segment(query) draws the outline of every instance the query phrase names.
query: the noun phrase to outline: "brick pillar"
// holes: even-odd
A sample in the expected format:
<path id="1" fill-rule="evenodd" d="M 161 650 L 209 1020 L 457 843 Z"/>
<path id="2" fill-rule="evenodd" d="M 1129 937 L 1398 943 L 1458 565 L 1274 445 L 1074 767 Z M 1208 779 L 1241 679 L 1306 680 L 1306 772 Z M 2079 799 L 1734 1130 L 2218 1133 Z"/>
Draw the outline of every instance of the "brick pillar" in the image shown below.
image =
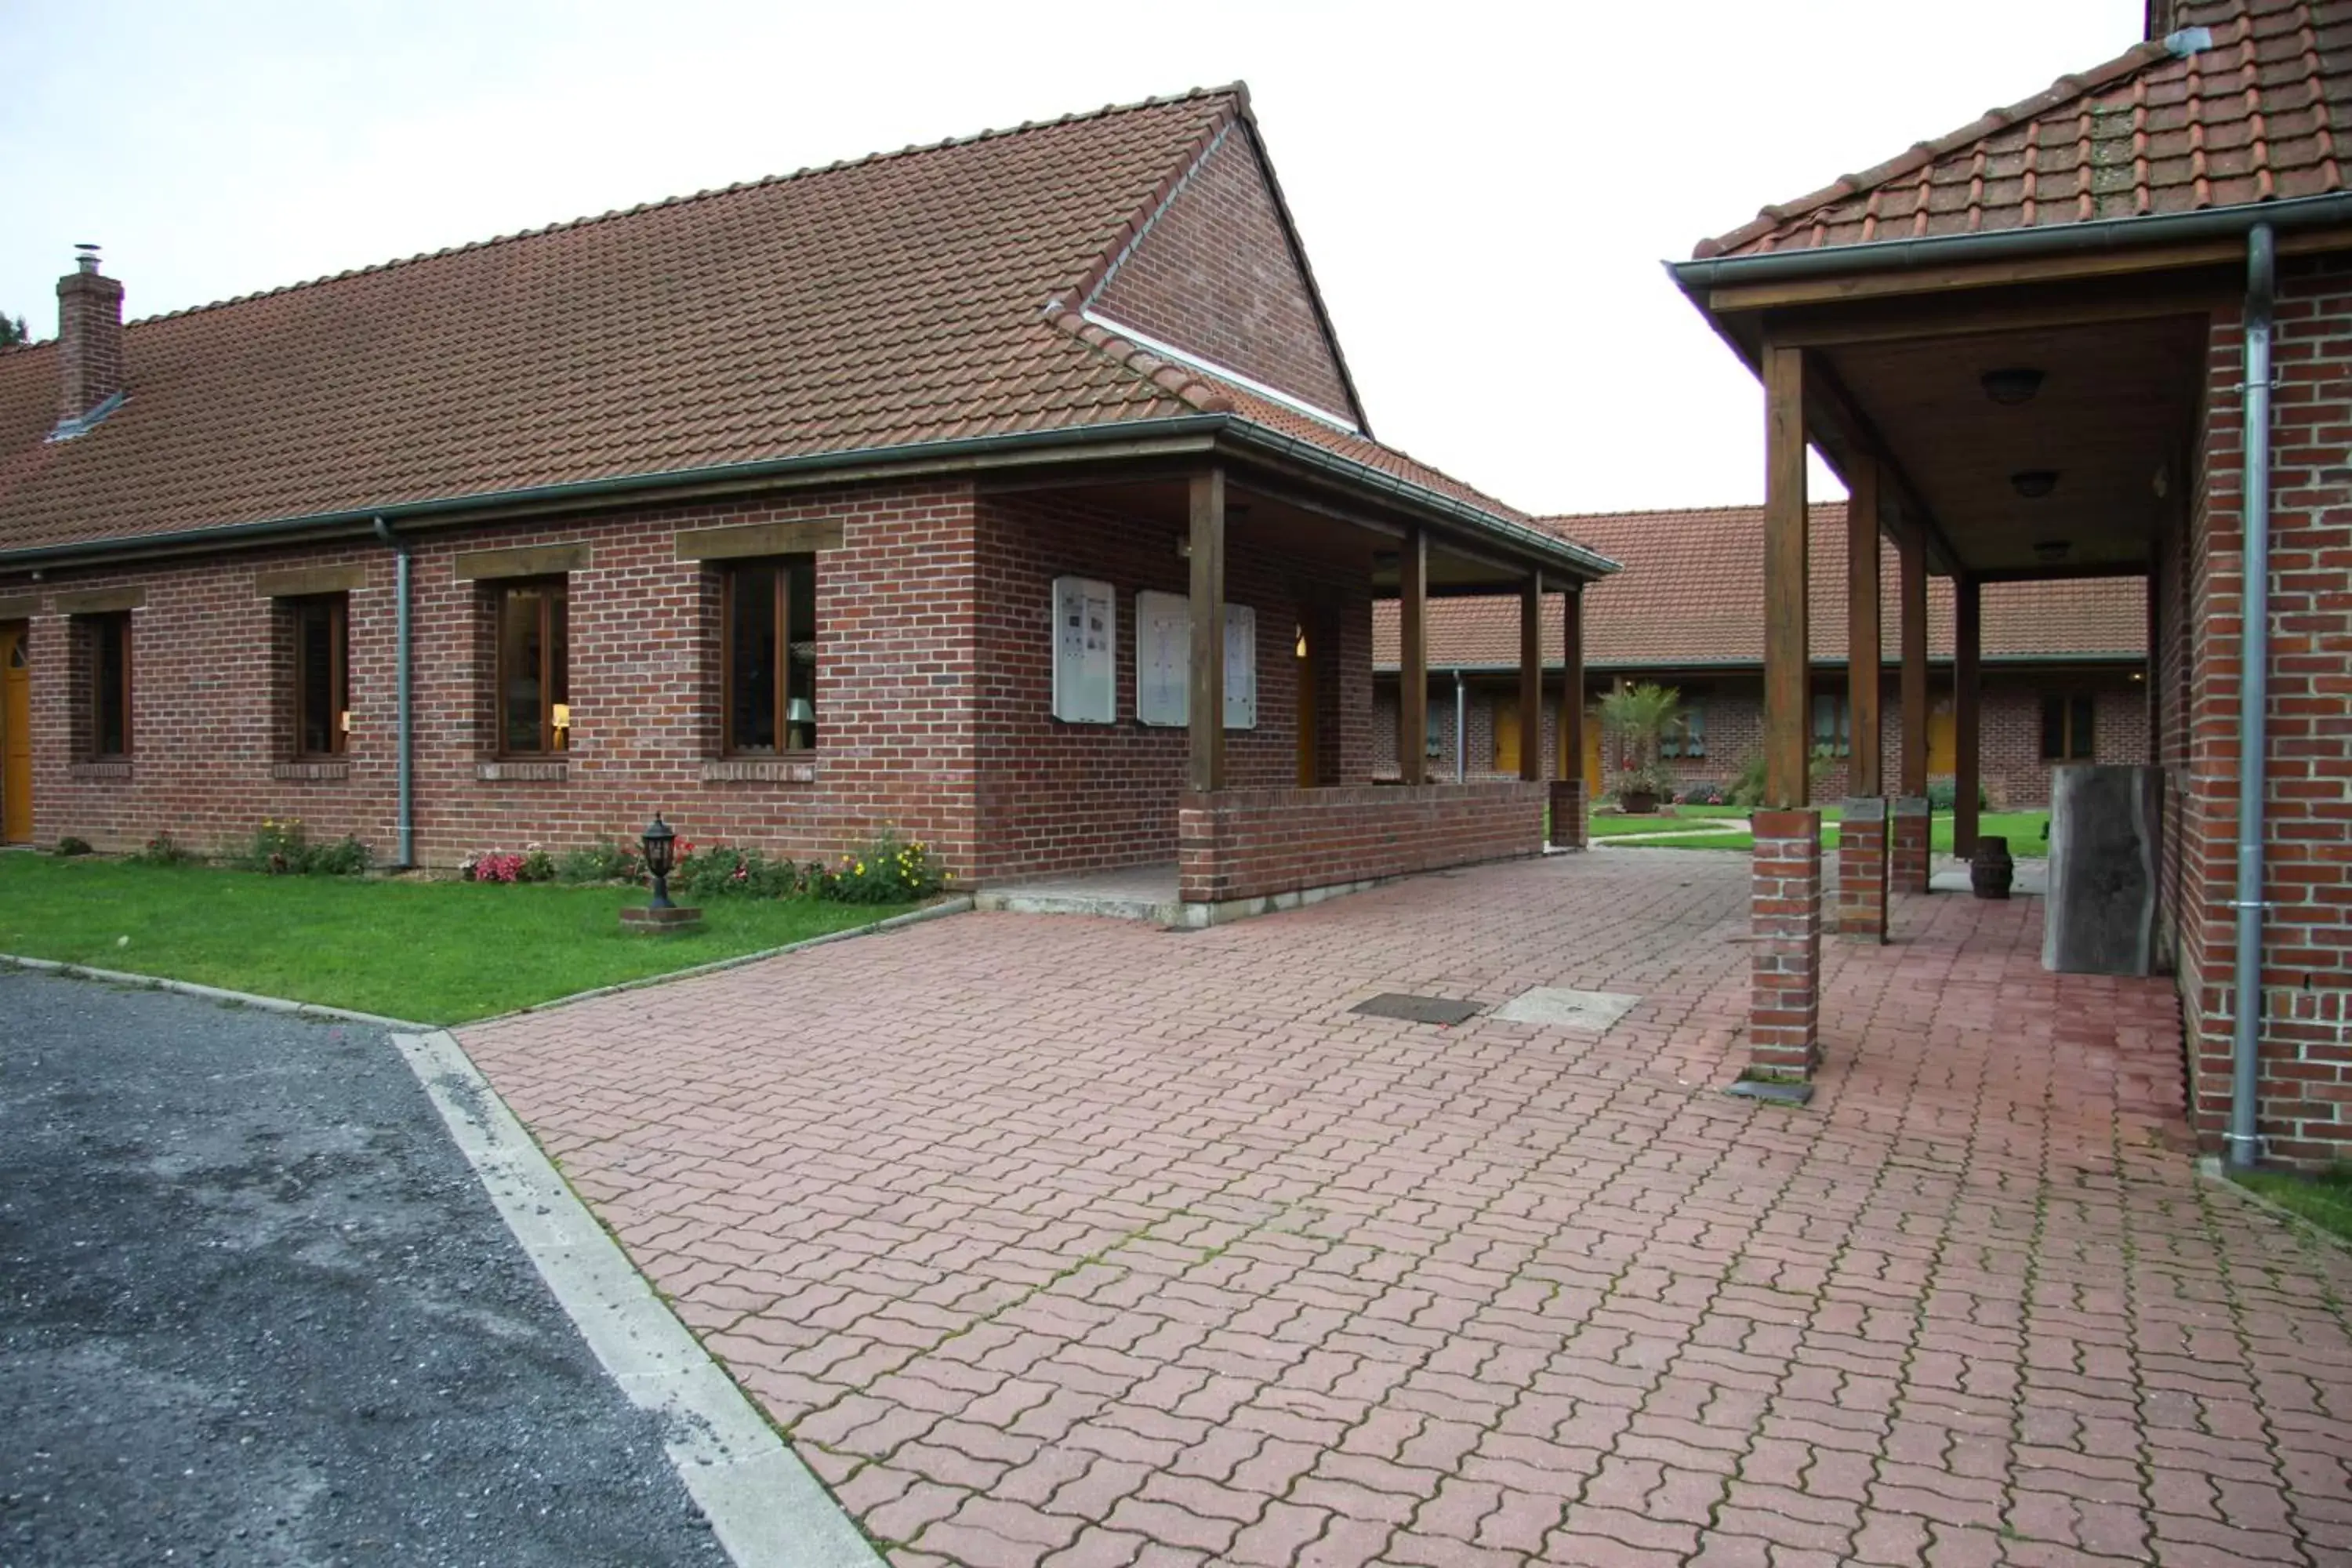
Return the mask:
<path id="1" fill-rule="evenodd" d="M 1822 911 L 1821 816 L 1811 808 L 1757 812 L 1751 817 L 1753 837 L 1750 1068 L 1756 1071 L 1790 1078 L 1808 1078 L 1821 1060 L 1818 1033 Z"/>
<path id="2" fill-rule="evenodd" d="M 1930 889 L 1932 820 L 1930 804 L 1924 796 L 1900 796 L 1891 802 L 1891 830 L 1889 836 L 1889 884 L 1893 892 L 1925 893 Z"/>
<path id="3" fill-rule="evenodd" d="M 1550 819 L 1549 841 L 1553 847 L 1582 850 L 1588 846 L 1585 783 L 1581 776 L 1569 779 L 1552 779 L 1549 784 Z"/>
<path id="4" fill-rule="evenodd" d="M 1837 934 L 1881 943 L 1886 940 L 1889 869 L 1888 843 L 1888 802 L 1881 796 L 1848 798 L 1843 804 L 1839 831 L 1836 928 Z"/>

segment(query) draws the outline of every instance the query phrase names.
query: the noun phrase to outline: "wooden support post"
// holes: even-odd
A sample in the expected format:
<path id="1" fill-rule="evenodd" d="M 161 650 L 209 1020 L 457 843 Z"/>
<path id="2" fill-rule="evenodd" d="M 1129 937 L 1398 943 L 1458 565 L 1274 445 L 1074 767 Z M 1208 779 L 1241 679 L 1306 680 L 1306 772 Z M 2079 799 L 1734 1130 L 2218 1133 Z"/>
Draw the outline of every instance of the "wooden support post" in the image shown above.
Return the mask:
<path id="1" fill-rule="evenodd" d="M 1400 640 L 1398 758 L 1401 782 L 1410 786 L 1426 783 L 1427 707 L 1426 574 L 1426 540 L 1423 529 L 1415 524 L 1409 529 L 1400 553 Z"/>
<path id="2" fill-rule="evenodd" d="M 1954 853 L 1964 859 L 1973 856 L 1979 837 L 1980 776 L 1981 586 L 1975 579 L 1964 575 L 1955 579 L 1955 759 Z"/>
<path id="3" fill-rule="evenodd" d="M 1543 674 L 1541 643 L 1542 576 L 1538 574 L 1530 575 L 1522 585 L 1519 688 L 1519 776 L 1523 781 L 1538 782 L 1544 778 L 1545 758 L 1541 744 Z"/>
<path id="4" fill-rule="evenodd" d="M 1559 728 L 1559 763 L 1550 791 L 1550 842 L 1557 847 L 1580 849 L 1586 847 L 1588 815 L 1591 804 L 1586 795 L 1585 752 L 1585 679 L 1581 641 L 1582 614 L 1581 587 L 1570 583 L 1563 592 L 1563 667 Z"/>
<path id="5" fill-rule="evenodd" d="M 1855 797 L 1877 797 L 1884 793 L 1881 718 L 1881 576 L 1878 464 L 1865 456 L 1851 464 L 1848 510 L 1848 655 L 1852 752 L 1847 795 Z"/>
<path id="6" fill-rule="evenodd" d="M 1775 809 L 1800 809 L 1809 803 L 1809 556 L 1803 352 L 1766 343 L 1763 360 L 1768 429 L 1765 537 L 1765 718 L 1766 805 Z"/>
<path id="7" fill-rule="evenodd" d="M 1899 795 L 1922 799 L 1927 792 L 1927 731 L 1929 710 L 1927 579 L 1924 537 L 1914 528 L 1898 539 L 1900 572 L 1901 731 Z"/>
<path id="8" fill-rule="evenodd" d="M 1190 541 L 1191 595 L 1188 784 L 1194 792 L 1220 791 L 1226 784 L 1223 723 L 1225 622 L 1224 561 L 1225 488 L 1223 469 L 1212 468 L 1192 479 L 1190 486 Z"/>

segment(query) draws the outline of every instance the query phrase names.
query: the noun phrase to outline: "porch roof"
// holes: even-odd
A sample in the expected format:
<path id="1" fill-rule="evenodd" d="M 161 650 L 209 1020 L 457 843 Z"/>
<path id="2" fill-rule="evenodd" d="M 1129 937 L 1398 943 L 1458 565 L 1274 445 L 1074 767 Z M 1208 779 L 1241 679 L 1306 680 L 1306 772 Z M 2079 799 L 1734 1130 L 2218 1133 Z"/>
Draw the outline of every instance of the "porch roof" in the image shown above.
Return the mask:
<path id="1" fill-rule="evenodd" d="M 2352 90 L 2352 6 L 2336 0 L 2185 0 L 2172 8 L 2175 30 L 1948 133 L 1801 197 L 1764 208 L 1756 219 L 1696 247 L 1696 258 L 1739 257 L 2175 214 L 2345 191 L 2336 121 Z"/>

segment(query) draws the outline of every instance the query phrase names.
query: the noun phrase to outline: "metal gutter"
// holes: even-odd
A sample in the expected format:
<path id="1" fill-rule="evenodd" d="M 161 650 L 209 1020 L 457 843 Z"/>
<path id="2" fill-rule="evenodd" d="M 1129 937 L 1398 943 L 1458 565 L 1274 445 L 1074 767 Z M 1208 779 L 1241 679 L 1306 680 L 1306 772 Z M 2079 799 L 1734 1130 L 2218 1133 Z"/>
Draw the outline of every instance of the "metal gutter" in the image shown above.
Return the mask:
<path id="1" fill-rule="evenodd" d="M 379 540 L 395 552 L 395 605 L 396 798 L 397 869 L 415 868 L 414 741 L 412 672 L 413 621 L 413 585 L 410 542 L 394 532 L 381 515 L 373 520 L 373 530 Z"/>
<path id="2" fill-rule="evenodd" d="M 2015 669 L 2079 668 L 2125 671 L 2146 663 L 2145 654 L 2115 652 L 2060 655 L 2014 655 L 1980 659 L 1983 668 Z M 1600 671 L 1675 672 L 1685 671 L 1711 676 L 1761 673 L 1761 661 L 1729 662 L 1628 660 L 1598 662 L 1589 658 L 1584 662 L 1588 674 Z M 1513 674 L 1519 668 L 1517 661 L 1466 662 L 1431 666 L 1433 674 L 1443 669 L 1478 674 Z M 1847 660 L 1818 658 L 1809 661 L 1815 669 L 1845 669 Z M 1929 668 L 1948 668 L 1954 662 L 1948 655 L 1929 658 Z M 1381 663 L 1373 667 L 1376 674 L 1398 674 L 1401 666 Z M 1561 660 L 1547 658 L 1545 669 L 1564 668 Z M 1884 661 L 1881 670 L 1899 669 L 1899 660 Z"/>
<path id="3" fill-rule="evenodd" d="M 373 531 L 376 525 L 459 519 L 475 512 L 621 500 L 669 489 L 867 469 L 897 469 L 990 459 L 1015 460 L 1024 453 L 1198 437 L 1266 454 L 1376 492 L 1567 567 L 1586 581 L 1618 571 L 1618 563 L 1539 530 L 1491 514 L 1443 493 L 1230 414 L 1199 414 L 1045 431 L 1026 431 L 786 457 L 492 491 L 169 532 L 0 552 L 0 570 L 44 567 L 143 552 L 175 552 L 268 543 L 310 534 Z"/>
<path id="4" fill-rule="evenodd" d="M 2146 245 L 2246 237 L 2255 227 L 2296 228 L 2352 221 L 2352 193 L 2334 193 L 2185 213 L 2139 216 L 1956 235 L 1946 235 L 1665 263 L 1679 286 L 1706 308 L 1699 293 L 1715 286 L 1801 279 L 1869 271 L 1900 270 L 1946 264 L 2117 251 Z"/>
<path id="5" fill-rule="evenodd" d="M 2235 918 L 2231 1113 L 2225 1140 L 2227 1163 L 2238 1170 L 2252 1167 L 2262 1154 L 2258 1121 L 2263 996 L 2262 975 L 2267 742 L 2272 342 L 2275 297 L 2275 240 L 2269 224 L 2256 224 L 2249 233 L 2242 391 L 2242 539 L 2236 896 L 2230 903 Z"/>

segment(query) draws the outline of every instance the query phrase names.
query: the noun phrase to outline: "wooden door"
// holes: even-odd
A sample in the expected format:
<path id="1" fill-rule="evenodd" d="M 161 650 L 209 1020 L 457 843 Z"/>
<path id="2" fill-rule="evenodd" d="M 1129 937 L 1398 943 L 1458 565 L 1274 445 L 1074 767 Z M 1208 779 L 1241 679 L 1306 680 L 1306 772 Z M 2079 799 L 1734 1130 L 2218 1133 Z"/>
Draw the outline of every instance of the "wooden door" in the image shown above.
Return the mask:
<path id="1" fill-rule="evenodd" d="M 1521 767 L 1521 734 L 1520 713 L 1515 700 L 1502 700 L 1496 702 L 1493 708 L 1492 772 L 1508 776 L 1517 776 Z"/>
<path id="2" fill-rule="evenodd" d="M 1927 724 L 1927 772 L 1931 776 L 1955 774 L 1957 770 L 1956 724 L 1953 699 L 1948 694 L 1935 700 L 1931 704 Z"/>
<path id="3" fill-rule="evenodd" d="M 1601 727 L 1597 713 L 1588 711 L 1583 728 L 1583 749 L 1582 767 L 1588 803 L 1598 803 L 1602 792 L 1602 742 Z"/>
<path id="4" fill-rule="evenodd" d="M 1319 783 L 1317 718 L 1318 689 L 1315 649 L 1302 626 L 1298 632 L 1295 649 L 1297 675 L 1297 782 L 1300 788 L 1315 788 Z"/>
<path id="5" fill-rule="evenodd" d="M 20 622 L 0 626 L 0 843 L 29 843 L 33 835 L 32 762 L 30 730 L 30 682 L 28 626 Z"/>

